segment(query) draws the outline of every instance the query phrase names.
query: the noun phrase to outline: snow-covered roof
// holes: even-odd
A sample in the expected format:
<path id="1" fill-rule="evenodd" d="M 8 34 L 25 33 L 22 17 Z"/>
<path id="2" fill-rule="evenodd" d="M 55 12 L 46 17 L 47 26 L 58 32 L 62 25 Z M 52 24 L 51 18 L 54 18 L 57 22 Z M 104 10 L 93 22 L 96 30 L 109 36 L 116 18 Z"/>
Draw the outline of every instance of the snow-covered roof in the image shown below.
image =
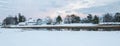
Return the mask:
<path id="1" fill-rule="evenodd" d="M 33 18 L 29 19 L 25 22 L 36 22 L 37 19 L 33 19 L 31 19 Z"/>

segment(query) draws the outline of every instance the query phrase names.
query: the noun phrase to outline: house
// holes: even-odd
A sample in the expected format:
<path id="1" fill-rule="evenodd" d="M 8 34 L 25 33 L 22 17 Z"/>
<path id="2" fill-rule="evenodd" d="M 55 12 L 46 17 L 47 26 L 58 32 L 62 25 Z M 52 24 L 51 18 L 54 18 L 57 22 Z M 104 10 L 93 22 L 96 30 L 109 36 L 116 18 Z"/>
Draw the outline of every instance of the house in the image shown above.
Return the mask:
<path id="1" fill-rule="evenodd" d="M 31 25 L 41 25 L 43 23 L 42 19 L 35 19 L 29 18 L 27 21 L 19 23 L 18 25 L 20 26 Z"/>
<path id="2" fill-rule="evenodd" d="M 27 24 L 25 25 L 36 25 L 36 19 L 29 18 L 25 23 Z"/>

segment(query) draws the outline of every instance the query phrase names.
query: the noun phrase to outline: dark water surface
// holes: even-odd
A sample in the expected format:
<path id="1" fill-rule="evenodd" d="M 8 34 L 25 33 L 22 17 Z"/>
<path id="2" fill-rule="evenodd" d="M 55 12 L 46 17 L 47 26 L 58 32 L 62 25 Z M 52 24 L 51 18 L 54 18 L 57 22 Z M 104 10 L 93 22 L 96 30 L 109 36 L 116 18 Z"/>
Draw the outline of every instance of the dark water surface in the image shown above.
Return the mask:
<path id="1" fill-rule="evenodd" d="M 43 31 L 45 30 L 50 31 L 120 31 L 120 28 L 22 28 L 20 29 L 26 30 L 30 30 Z"/>

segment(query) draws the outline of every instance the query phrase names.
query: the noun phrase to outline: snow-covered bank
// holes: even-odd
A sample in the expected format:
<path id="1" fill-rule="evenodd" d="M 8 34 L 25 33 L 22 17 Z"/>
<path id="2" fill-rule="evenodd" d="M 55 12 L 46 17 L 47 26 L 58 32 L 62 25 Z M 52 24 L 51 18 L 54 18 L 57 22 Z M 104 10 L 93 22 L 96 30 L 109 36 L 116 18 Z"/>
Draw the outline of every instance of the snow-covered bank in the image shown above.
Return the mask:
<path id="1" fill-rule="evenodd" d="M 87 23 L 88 24 L 84 23 L 79 24 L 81 23 L 75 23 L 73 24 L 63 24 L 51 25 L 21 25 L 23 26 L 19 25 L 10 25 L 5 27 L 61 27 L 59 26 L 66 27 L 70 27 L 83 26 L 97 26 L 99 24 L 95 24 Z"/>
<path id="2" fill-rule="evenodd" d="M 120 33 L 119 31 L 113 32 L 114 31 L 108 32 L 103 31 L 99 32 L 101 31 L 96 32 L 92 31 L 73 31 L 75 32 L 71 31 L 28 31 L 26 32 L 19 32 L 1 33 L 0 36 L 0 46 L 120 46 Z"/>
<path id="3" fill-rule="evenodd" d="M 85 23 L 75 23 L 71 24 L 64 24 L 50 25 L 10 25 L 4 26 L 1 28 L 119 28 L 120 26 L 120 25 L 103 25 L 99 24 Z"/>

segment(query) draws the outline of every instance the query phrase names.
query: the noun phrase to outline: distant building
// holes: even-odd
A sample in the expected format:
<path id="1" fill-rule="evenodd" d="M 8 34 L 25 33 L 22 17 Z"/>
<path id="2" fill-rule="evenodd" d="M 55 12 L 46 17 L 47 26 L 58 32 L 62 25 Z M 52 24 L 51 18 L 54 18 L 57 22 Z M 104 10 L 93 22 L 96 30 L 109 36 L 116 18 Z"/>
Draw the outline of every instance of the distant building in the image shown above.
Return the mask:
<path id="1" fill-rule="evenodd" d="M 29 19 L 25 22 L 27 26 L 28 25 L 36 25 L 37 22 L 36 19 L 33 19 L 31 18 Z"/>
<path id="2" fill-rule="evenodd" d="M 41 25 L 42 23 L 42 19 L 34 19 L 30 18 L 25 22 L 23 22 L 19 23 L 20 26 L 27 25 Z"/>

